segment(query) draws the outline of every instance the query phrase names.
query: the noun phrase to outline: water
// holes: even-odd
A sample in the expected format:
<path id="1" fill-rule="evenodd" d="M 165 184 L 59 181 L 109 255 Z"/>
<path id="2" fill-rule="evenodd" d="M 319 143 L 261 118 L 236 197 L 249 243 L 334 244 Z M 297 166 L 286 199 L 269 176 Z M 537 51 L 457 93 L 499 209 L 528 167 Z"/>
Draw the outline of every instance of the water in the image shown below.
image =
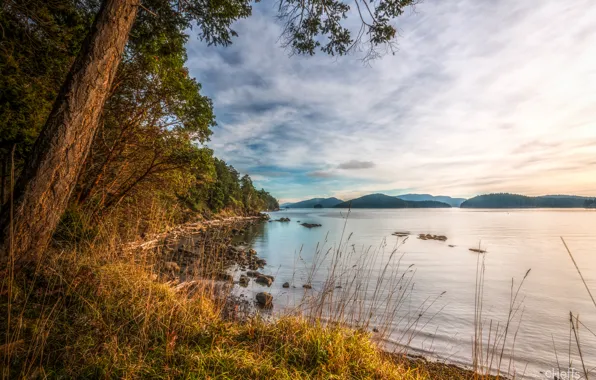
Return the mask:
<path id="1" fill-rule="evenodd" d="M 531 270 L 519 294 L 520 307 L 510 327 L 502 367 L 507 371 L 509 360 L 518 378 L 554 378 L 553 370 L 557 371 L 557 358 L 563 372 L 570 367 L 583 372 L 575 339 L 570 339 L 569 312 L 580 317 L 579 336 L 583 358 L 588 371 L 596 366 L 596 337 L 586 329 L 596 330 L 596 309 L 560 239 L 565 238 L 589 287 L 596 293 L 596 212 L 584 210 L 472 210 L 462 209 L 394 210 L 359 210 L 351 210 L 345 229 L 344 240 L 351 234 L 349 246 L 359 255 L 376 255 L 377 265 L 386 262 L 396 244 L 404 240 L 390 235 L 397 231 L 408 231 L 412 234 L 397 250 L 403 256 L 400 267 L 401 273 L 412 263 L 412 290 L 402 302 L 406 304 L 395 318 L 392 334 L 387 339 L 388 346 L 407 343 L 413 352 L 464 365 L 471 365 L 474 334 L 475 301 L 478 254 L 468 251 L 471 247 L 486 249 L 483 309 L 486 342 L 491 321 L 503 331 L 510 307 L 512 278 L 515 290 L 529 268 Z M 277 312 L 293 308 L 304 297 L 303 283 L 312 282 L 314 292 L 319 290 L 327 274 L 326 268 L 319 269 L 309 281 L 307 268 L 314 262 L 317 244 L 330 248 L 337 247 L 344 231 L 346 210 L 322 209 L 301 209 L 272 213 L 271 218 L 290 217 L 291 223 L 269 222 L 255 227 L 249 234 L 250 245 L 268 262 L 265 272 L 276 275 L 276 280 L 269 290 L 274 296 Z M 404 343 L 404 313 L 410 321 L 418 315 L 417 306 L 439 297 L 415 326 L 417 335 Z M 416 239 L 419 233 L 441 234 L 449 237 L 446 242 Z M 307 229 L 296 221 L 323 224 L 320 228 Z M 252 293 L 264 290 L 252 282 L 247 292 Z M 280 286 L 287 280 L 296 288 L 284 289 Z M 366 281 L 376 283 L 375 271 Z M 514 335 L 516 344 L 511 352 Z"/>

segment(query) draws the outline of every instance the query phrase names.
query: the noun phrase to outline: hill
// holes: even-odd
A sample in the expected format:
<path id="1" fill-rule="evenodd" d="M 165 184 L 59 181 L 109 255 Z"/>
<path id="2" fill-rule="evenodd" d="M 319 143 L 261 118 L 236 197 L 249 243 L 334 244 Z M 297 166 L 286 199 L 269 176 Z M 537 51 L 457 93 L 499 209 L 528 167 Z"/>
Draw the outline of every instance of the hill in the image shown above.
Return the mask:
<path id="1" fill-rule="evenodd" d="M 435 196 L 428 194 L 406 194 L 402 195 L 395 196 L 398 198 L 407 201 L 435 201 L 442 202 L 448 204 L 453 207 L 459 207 L 467 199 L 463 198 L 453 198 L 449 196 Z"/>
<path id="2" fill-rule="evenodd" d="M 282 207 L 293 208 L 313 208 L 318 205 L 322 206 L 316 208 L 331 208 L 343 202 L 343 201 L 334 197 L 329 198 L 314 198 L 294 203 L 287 203 L 282 205 Z"/>
<path id="3" fill-rule="evenodd" d="M 474 197 L 463 202 L 460 207 L 465 208 L 582 208 L 586 207 L 586 203 L 587 197 L 558 195 L 551 195 L 532 197 L 516 194 L 502 193 L 496 194 L 487 194 Z"/>
<path id="4" fill-rule="evenodd" d="M 445 203 L 434 201 L 406 201 L 399 198 L 382 194 L 371 194 L 345 202 L 336 205 L 335 208 L 349 208 L 347 207 L 356 208 L 450 208 L 451 206 Z"/>

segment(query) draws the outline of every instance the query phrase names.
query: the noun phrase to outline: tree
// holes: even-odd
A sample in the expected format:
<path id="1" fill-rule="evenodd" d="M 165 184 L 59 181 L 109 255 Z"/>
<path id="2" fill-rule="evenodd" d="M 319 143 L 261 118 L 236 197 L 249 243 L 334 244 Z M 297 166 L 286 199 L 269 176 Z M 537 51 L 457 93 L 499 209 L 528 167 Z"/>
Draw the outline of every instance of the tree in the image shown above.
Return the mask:
<path id="1" fill-rule="evenodd" d="M 3 2 L 0 12 L 0 24 L 2 28 L 0 47 L 0 203 L 6 202 L 6 196 L 10 191 L 8 184 L 11 160 L 17 175 L 21 171 L 25 159 L 30 153 L 34 143 L 51 110 L 52 105 L 90 27 L 97 9 L 90 1 L 79 1 L 76 5 L 70 1 L 49 1 L 29 0 L 16 2 L 10 1 Z M 16 150 L 12 158 L 13 146 Z"/>
<path id="2" fill-rule="evenodd" d="M 51 112 L 31 151 L 31 156 L 24 168 L 13 191 L 14 208 L 3 208 L 0 218 L 0 232 L 2 240 L 2 250 L 6 255 L 10 250 L 16 258 L 29 254 L 36 256 L 43 252 L 58 221 L 65 209 L 91 145 L 104 104 L 110 92 L 117 69 L 140 5 L 138 0 L 104 0 L 92 28 L 81 49 L 55 101 Z M 285 43 L 298 53 L 314 54 L 316 47 L 331 55 L 343 55 L 359 47 L 365 35 L 370 49 L 366 56 L 374 56 L 374 47 L 391 42 L 397 32 L 390 23 L 391 19 L 400 15 L 405 7 L 413 4 L 413 0 L 383 0 L 373 5 L 361 0 L 355 2 L 362 25 L 355 38 L 342 23 L 350 10 L 349 5 L 337 0 L 285 0 L 280 3 L 280 16 L 286 20 Z M 193 20 L 200 29 L 199 36 L 210 44 L 229 44 L 236 33 L 229 27 L 233 21 L 251 15 L 251 6 L 247 0 L 180 1 L 170 0 L 149 0 L 143 3 L 138 23 L 141 34 L 145 25 L 156 23 L 167 29 L 182 29 L 192 26 Z M 253 196 L 243 189 L 243 196 L 249 209 Z"/>
<path id="3" fill-rule="evenodd" d="M 45 249 L 53 231 L 66 207 L 96 130 L 97 122 L 107 97 L 138 8 L 135 0 L 106 0 L 101 8 L 88 37 L 83 44 L 80 52 L 71 69 L 42 131 L 32 149 L 31 155 L 13 190 L 14 198 L 14 212 L 4 207 L 0 221 L 4 254 L 10 251 L 19 258 L 27 254 L 38 255 Z"/>

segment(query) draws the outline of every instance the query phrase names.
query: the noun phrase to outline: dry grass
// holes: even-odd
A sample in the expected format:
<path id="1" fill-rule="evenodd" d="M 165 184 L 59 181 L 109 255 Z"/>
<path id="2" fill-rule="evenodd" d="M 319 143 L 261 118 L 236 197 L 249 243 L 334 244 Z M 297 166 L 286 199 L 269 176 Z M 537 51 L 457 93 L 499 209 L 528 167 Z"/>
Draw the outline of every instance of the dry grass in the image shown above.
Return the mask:
<path id="1" fill-rule="evenodd" d="M 400 245 L 388 248 L 382 243 L 378 250 L 389 249 L 388 254 L 357 255 L 349 242 L 349 235 L 334 249 L 319 249 L 310 271 L 310 280 L 322 267 L 329 271 L 321 288 L 308 294 L 298 313 L 271 321 L 262 320 L 258 315 L 243 321 L 231 320 L 211 281 L 186 282 L 191 286 L 178 286 L 159 274 L 159 251 L 122 251 L 122 244 L 133 236 L 160 231 L 172 220 L 156 208 L 151 210 L 152 222 L 130 222 L 122 233 L 122 225 L 116 222 L 94 226 L 94 233 L 87 233 L 88 226 L 84 221 L 66 242 L 49 252 L 44 260 L 16 272 L 4 268 L 0 286 L 0 355 L 3 379 L 14 378 L 164 378 L 215 379 L 223 378 L 277 379 L 475 379 L 480 375 L 453 366 L 409 358 L 402 352 L 386 353 L 379 345 L 380 339 L 394 333 L 397 325 L 402 333 L 402 344 L 407 345 L 437 312 L 429 312 L 441 294 L 429 299 L 415 311 L 415 319 L 400 311 L 412 288 L 413 268 L 401 266 Z M 212 255 L 203 255 L 199 265 L 207 267 L 219 264 L 207 262 L 208 257 L 220 257 L 222 253 L 217 251 Z M 477 367 L 483 378 L 491 378 L 488 373 Z M 379 332 L 371 333 L 373 326 Z"/>
<path id="2" fill-rule="evenodd" d="M 426 378 L 420 371 L 410 370 L 388 357 L 373 343 L 368 334 L 360 330 L 326 326 L 297 317 L 286 317 L 269 324 L 256 317 L 244 324 L 222 319 L 220 305 L 207 294 L 197 290 L 191 297 L 168 284 L 155 281 L 151 269 L 132 262 L 98 263 L 80 252 L 61 253 L 55 253 L 58 258 L 26 273 L 22 272 L 16 277 L 12 301 L 12 335 L 2 339 L 13 344 L 2 356 L 10 358 L 10 369 L 4 375 L 8 378 L 50 377 L 55 378 L 278 378 L 373 378 L 415 379 Z M 7 320 L 4 314 L 0 322 L 5 333 Z"/>
<path id="3" fill-rule="evenodd" d="M 157 275 L 155 257 L 146 251 L 136 254 L 123 254 L 119 247 L 123 240 L 115 231 L 119 226 L 107 224 L 96 227 L 98 231 L 89 240 L 49 250 L 44 260 L 14 272 L 4 267 L 0 287 L 0 358 L 2 362 L 2 378 L 208 378 L 343 379 L 347 378 L 412 379 L 429 378 L 428 372 L 413 368 L 380 350 L 366 331 L 338 325 L 330 326 L 308 318 L 289 316 L 268 323 L 257 316 L 241 323 L 223 317 L 223 305 L 213 293 L 208 281 L 196 284 L 191 289 L 178 287 Z M 162 227 L 163 219 L 155 228 Z"/>

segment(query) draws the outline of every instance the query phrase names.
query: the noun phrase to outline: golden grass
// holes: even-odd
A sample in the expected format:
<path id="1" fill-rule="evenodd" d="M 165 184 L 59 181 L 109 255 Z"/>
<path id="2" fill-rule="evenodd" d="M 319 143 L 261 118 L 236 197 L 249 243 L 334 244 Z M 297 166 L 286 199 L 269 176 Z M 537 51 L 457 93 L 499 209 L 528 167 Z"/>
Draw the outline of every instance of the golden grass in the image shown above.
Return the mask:
<path id="1" fill-rule="evenodd" d="M 9 371 L 4 373 L 9 379 L 39 376 L 53 378 L 208 378 L 343 379 L 350 378 L 405 379 L 427 378 L 422 371 L 409 369 L 381 351 L 366 332 L 339 327 L 330 327 L 298 317 L 285 317 L 270 323 L 255 317 L 245 323 L 224 320 L 221 305 L 206 292 L 199 291 L 190 296 L 170 285 L 156 280 L 151 266 L 124 259 L 100 262 L 92 254 L 74 251 L 68 252 L 52 252 L 53 259 L 35 268 L 29 268 L 18 273 L 14 280 L 12 303 L 11 336 L 6 337 L 6 313 L 0 317 L 2 341 L 15 345 L 2 354 L 4 360 L 9 355 Z M 3 291 L 1 300 L 4 311 L 9 296 Z"/>

